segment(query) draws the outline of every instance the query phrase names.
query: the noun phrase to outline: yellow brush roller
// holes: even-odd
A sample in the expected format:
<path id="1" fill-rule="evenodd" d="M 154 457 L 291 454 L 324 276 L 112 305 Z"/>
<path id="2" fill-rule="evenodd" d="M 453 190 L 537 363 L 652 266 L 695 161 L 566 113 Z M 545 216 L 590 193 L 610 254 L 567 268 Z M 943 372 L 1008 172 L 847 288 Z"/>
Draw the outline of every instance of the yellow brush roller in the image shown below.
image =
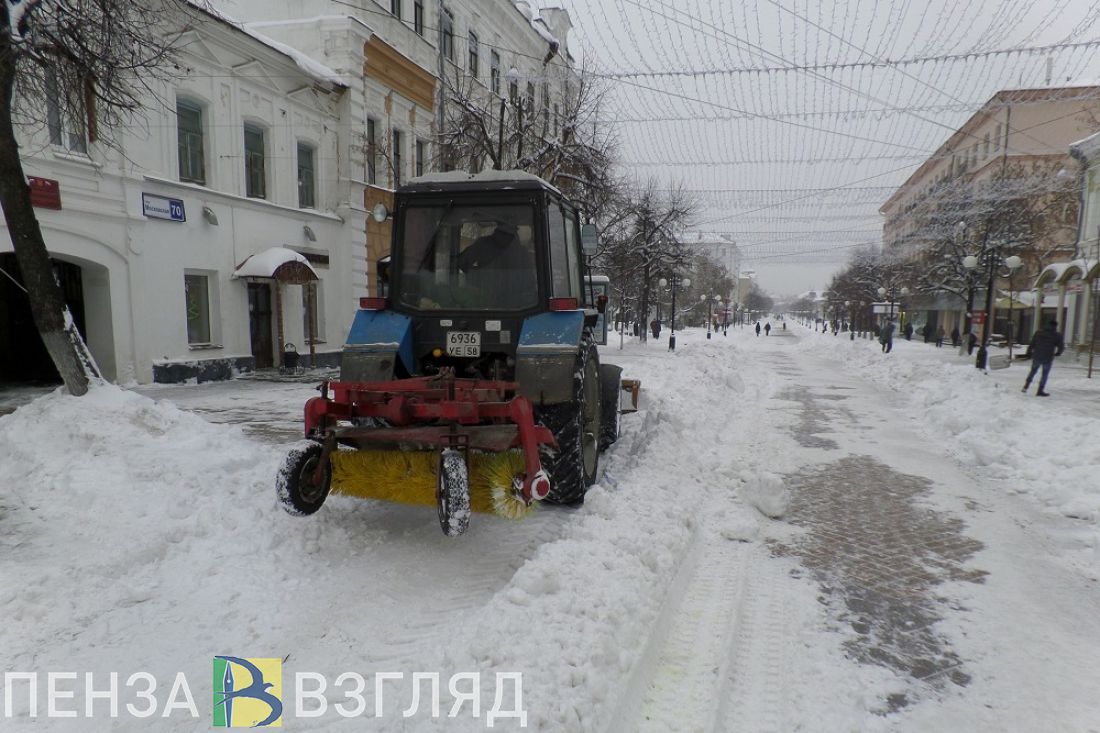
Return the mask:
<path id="1" fill-rule="evenodd" d="M 360 450 L 356 451 L 334 451 L 331 455 L 333 493 L 392 502 L 435 507 L 438 463 L 438 453 L 432 451 Z M 514 450 L 496 453 L 469 452 L 469 490 L 472 510 L 517 519 L 525 516 L 535 507 L 526 505 L 512 490 L 512 477 L 525 470 L 523 451 Z"/>

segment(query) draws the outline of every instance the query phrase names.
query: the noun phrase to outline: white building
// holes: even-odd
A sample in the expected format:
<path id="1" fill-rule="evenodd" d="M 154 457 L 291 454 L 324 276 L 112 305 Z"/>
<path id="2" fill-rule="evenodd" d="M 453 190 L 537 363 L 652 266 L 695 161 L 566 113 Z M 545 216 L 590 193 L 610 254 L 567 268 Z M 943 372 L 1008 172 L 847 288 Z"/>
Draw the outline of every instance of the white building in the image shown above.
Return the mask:
<path id="1" fill-rule="evenodd" d="M 286 342 L 307 353 L 307 301 L 313 301 L 318 362 L 335 362 L 365 283 L 363 186 L 347 174 L 348 110 L 346 87 L 334 71 L 216 16 L 200 11 L 181 42 L 179 79 L 147 98 L 144 118 L 117 133 L 124 154 L 89 138 L 85 115 L 51 110 L 48 125 L 23 131 L 24 166 L 39 204 L 36 213 L 80 328 L 106 377 L 122 382 L 226 378 L 236 370 L 277 365 Z M 0 328 L 0 353 L 17 354 L 23 370 L 13 378 L 50 378 L 50 365 L 35 367 L 40 341 L 24 327 Z M 1 276 L 0 322 L 21 319 L 19 293 Z M 280 272 L 318 280 L 310 286 L 280 284 L 268 271 L 285 264 Z M 9 274 L 15 269 L 7 232 L 0 235 L 0 266 Z"/>

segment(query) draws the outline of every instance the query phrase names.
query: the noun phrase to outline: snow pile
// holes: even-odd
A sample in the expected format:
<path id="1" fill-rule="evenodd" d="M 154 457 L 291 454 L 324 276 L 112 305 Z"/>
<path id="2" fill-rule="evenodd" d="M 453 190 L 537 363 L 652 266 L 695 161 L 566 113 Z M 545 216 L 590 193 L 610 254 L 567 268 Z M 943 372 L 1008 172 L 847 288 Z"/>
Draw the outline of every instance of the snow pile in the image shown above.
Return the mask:
<path id="1" fill-rule="evenodd" d="M 876 341 L 810 337 L 801 339 L 801 347 L 843 362 L 847 369 L 896 392 L 929 433 L 947 440 L 947 450 L 985 476 L 1004 481 L 1009 490 L 1028 493 L 1067 517 L 1100 523 L 1100 445 L 1095 439 L 1096 418 L 1057 398 L 1037 401 L 1032 392 L 1024 396 L 1019 390 L 1026 375 L 1025 367 L 1014 367 L 987 374 L 973 367 L 973 357 L 959 357 L 955 349 L 936 347 L 915 341 L 895 340 L 893 353 L 884 355 Z M 1069 370 L 1056 365 L 1051 378 L 1051 390 L 1068 389 L 1075 380 Z"/>

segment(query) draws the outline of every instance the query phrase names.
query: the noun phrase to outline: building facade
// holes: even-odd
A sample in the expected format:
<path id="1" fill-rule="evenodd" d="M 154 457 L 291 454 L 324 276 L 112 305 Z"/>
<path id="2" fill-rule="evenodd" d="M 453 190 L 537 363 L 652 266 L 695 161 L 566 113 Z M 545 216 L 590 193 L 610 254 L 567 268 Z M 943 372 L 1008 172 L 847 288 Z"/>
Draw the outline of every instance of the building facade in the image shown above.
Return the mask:
<path id="1" fill-rule="evenodd" d="M 49 110 L 47 124 L 22 130 L 23 164 L 35 192 L 36 212 L 73 314 L 106 378 L 125 383 L 225 378 L 239 371 L 278 365 L 287 343 L 321 363 L 335 361 L 364 283 L 351 275 L 365 269 L 363 186 L 349 185 L 341 150 L 346 147 L 347 88 L 335 72 L 214 13 L 197 10 L 192 18 L 165 16 L 166 33 L 185 23 L 174 80 L 152 89 L 133 125 L 117 131 L 117 148 L 88 137 L 90 126 L 78 117 Z M 8 278 L 3 278 L 0 321 L 17 324 L 0 330 L 0 351 L 8 355 L 0 378 L 48 380 L 56 376 L 32 327 L 28 329 L 25 299 Z M 0 236 L 0 267 L 12 275 L 14 259 L 6 232 Z"/>
<path id="2" fill-rule="evenodd" d="M 983 204 L 993 211 L 985 217 L 1001 215 L 989 202 L 997 191 L 1002 191 L 1007 205 L 1022 201 L 1035 210 L 1018 215 L 1017 235 L 997 235 L 1006 240 L 1001 246 L 1023 257 L 1024 268 L 1009 281 L 1000 278 L 994 304 L 1004 306 L 994 330 L 1030 333 L 1038 322 L 1031 314 L 1055 309 L 1055 303 L 1038 295 L 1013 296 L 1010 291 L 1027 289 L 1046 264 L 1066 258 L 1073 251 L 1076 237 L 1077 202 L 1064 184 L 1072 178 L 1076 165 L 1069 154 L 1069 145 L 1100 127 L 1100 86 L 1075 86 L 1045 89 L 1009 90 L 997 93 L 928 158 L 883 205 L 883 252 L 927 269 L 926 255 L 943 256 L 943 241 L 960 235 L 951 229 L 966 226 Z M 905 300 L 906 315 L 918 329 L 925 325 L 965 331 L 966 305 L 958 296 L 947 293 L 922 293 Z M 984 303 L 984 284 L 978 287 L 975 303 Z M 984 233 L 966 231 L 962 234 L 980 240 Z"/>

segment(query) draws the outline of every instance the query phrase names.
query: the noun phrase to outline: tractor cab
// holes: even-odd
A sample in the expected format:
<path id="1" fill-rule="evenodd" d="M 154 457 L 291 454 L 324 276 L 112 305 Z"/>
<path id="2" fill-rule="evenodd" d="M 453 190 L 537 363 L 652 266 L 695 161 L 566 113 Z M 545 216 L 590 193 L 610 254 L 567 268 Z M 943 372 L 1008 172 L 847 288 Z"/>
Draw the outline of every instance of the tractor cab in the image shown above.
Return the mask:
<path id="1" fill-rule="evenodd" d="M 451 367 L 459 377 L 513 380 L 524 371 L 524 346 L 547 346 L 545 329 L 561 329 L 572 353 L 597 321 L 596 303 L 585 284 L 581 229 L 576 210 L 546 181 L 521 171 L 490 171 L 480 174 L 452 172 L 417 178 L 396 191 L 394 212 L 374 212 L 379 217 L 393 216 L 393 238 L 388 274 L 388 293 L 385 299 L 365 299 L 366 311 L 360 311 L 344 352 L 342 379 L 355 381 L 432 375 Z M 378 329 L 381 324 L 407 323 L 407 332 L 388 359 L 379 357 L 381 340 Z"/>

